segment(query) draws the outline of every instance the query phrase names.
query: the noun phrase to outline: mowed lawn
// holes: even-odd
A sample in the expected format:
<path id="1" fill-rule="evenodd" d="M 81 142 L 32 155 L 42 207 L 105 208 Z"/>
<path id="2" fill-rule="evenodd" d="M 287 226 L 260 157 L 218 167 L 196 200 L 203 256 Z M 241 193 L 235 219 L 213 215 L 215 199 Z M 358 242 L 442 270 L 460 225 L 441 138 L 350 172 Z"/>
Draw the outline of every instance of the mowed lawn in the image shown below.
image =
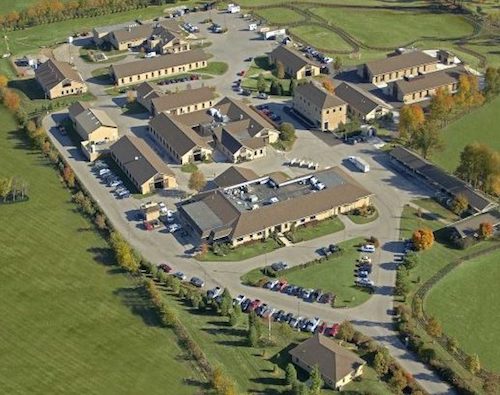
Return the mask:
<path id="1" fill-rule="evenodd" d="M 183 378 L 199 379 L 192 365 L 177 358 L 181 352 L 171 331 L 158 325 L 157 320 L 136 284 L 116 267 L 110 265 L 110 251 L 102 238 L 97 235 L 70 202 L 70 194 L 62 187 L 54 170 L 39 154 L 26 148 L 10 115 L 2 109 L 0 113 L 0 176 L 20 176 L 29 183 L 29 202 L 0 206 L 0 276 L 2 284 L 0 288 L 0 355 L 0 387 L 3 394 L 164 394 L 169 391 L 178 394 L 195 394 L 200 388 L 183 384 Z"/>
<path id="2" fill-rule="evenodd" d="M 434 154 L 432 160 L 437 164 L 447 170 L 453 172 L 459 164 L 460 154 L 463 149 L 468 143 L 477 142 L 481 142 L 486 144 L 493 149 L 500 150 L 500 139 L 499 135 L 500 115 L 500 96 L 497 97 L 478 109 L 468 114 L 447 126 L 442 132 L 444 144 L 444 151 Z"/>
<path id="3" fill-rule="evenodd" d="M 268 8 L 257 11 L 258 15 L 265 19 L 270 24 L 288 24 L 304 20 L 303 16 L 295 11 L 290 9 L 277 7 L 278 8 Z"/>
<path id="4" fill-rule="evenodd" d="M 472 26 L 460 16 L 448 14 L 407 12 L 384 10 L 356 10 L 344 8 L 330 8 L 322 7 L 310 9 L 313 13 L 327 20 L 343 29 L 365 44 L 374 46 L 387 47 L 402 45 L 415 40 L 434 38 L 445 39 L 466 36 L 473 32 Z"/>
<path id="5" fill-rule="evenodd" d="M 330 51 L 340 50 L 345 51 L 351 49 L 350 45 L 335 33 L 318 25 L 310 24 L 305 24 L 297 27 L 293 27 L 289 30 L 305 42 L 315 47 Z"/>
<path id="6" fill-rule="evenodd" d="M 427 313 L 437 317 L 442 323 L 446 334 L 456 337 L 461 347 L 469 354 L 477 353 L 483 366 L 487 369 L 500 373 L 500 344 L 497 340 L 500 323 L 500 305 L 498 301 L 500 294 L 498 283 L 500 278 L 500 250 L 466 262 L 455 269 L 433 287 L 425 300 L 425 306 Z"/>

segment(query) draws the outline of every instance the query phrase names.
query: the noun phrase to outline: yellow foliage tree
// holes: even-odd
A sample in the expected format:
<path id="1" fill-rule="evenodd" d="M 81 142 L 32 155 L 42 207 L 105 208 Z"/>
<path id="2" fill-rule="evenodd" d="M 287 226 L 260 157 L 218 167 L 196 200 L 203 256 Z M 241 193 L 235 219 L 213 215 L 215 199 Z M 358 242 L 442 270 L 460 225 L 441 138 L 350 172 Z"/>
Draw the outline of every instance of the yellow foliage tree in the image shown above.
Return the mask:
<path id="1" fill-rule="evenodd" d="M 434 240 L 434 235 L 432 230 L 428 228 L 422 228 L 414 231 L 412 237 L 412 241 L 414 245 L 417 250 L 426 250 L 432 247 Z"/>

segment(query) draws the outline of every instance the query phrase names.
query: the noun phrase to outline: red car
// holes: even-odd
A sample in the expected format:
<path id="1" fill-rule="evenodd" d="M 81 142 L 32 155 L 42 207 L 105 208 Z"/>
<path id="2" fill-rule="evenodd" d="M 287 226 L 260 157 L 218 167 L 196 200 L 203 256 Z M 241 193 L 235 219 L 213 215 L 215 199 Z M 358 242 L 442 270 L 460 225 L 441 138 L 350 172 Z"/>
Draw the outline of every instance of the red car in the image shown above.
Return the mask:
<path id="1" fill-rule="evenodd" d="M 281 291 L 288 285 L 288 282 L 284 280 L 279 283 L 279 287 L 278 290 Z"/>
<path id="2" fill-rule="evenodd" d="M 335 337 L 338 332 L 339 328 L 339 324 L 333 324 L 332 327 L 328 328 L 328 327 L 324 329 L 324 335 L 330 337 Z"/>
<path id="3" fill-rule="evenodd" d="M 245 74 L 245 70 L 243 70 L 238 73 L 237 74 L 237 75 L 242 76 L 246 75 Z"/>
<path id="4" fill-rule="evenodd" d="M 326 327 L 327 326 L 325 322 L 323 322 L 316 328 L 316 332 L 321 334 L 325 331 Z"/>
<path id="5" fill-rule="evenodd" d="M 172 270 L 172 269 L 168 264 L 164 263 L 163 263 L 159 265 L 158 264 L 158 268 L 164 272 L 166 273 L 170 273 Z"/>
<path id="6" fill-rule="evenodd" d="M 153 226 L 150 222 L 144 221 L 143 223 L 144 229 L 148 231 L 152 231 L 153 230 Z"/>
<path id="7" fill-rule="evenodd" d="M 251 302 L 247 310 L 249 312 L 255 310 L 261 303 L 262 302 L 258 299 L 255 299 L 255 300 Z"/>

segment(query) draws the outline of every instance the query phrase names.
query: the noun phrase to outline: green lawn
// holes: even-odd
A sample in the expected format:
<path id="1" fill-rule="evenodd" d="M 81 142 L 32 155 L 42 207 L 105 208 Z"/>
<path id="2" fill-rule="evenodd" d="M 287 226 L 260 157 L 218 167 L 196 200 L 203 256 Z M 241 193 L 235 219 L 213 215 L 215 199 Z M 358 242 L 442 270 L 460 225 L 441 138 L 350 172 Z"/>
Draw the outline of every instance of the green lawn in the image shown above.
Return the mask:
<path id="1" fill-rule="evenodd" d="M 363 239 L 357 238 L 338 244 L 343 248 L 344 252 L 341 256 L 333 256 L 323 263 L 309 267 L 304 269 L 286 273 L 285 278 L 291 283 L 304 287 L 314 288 L 332 292 L 337 296 L 335 307 L 353 307 L 361 304 L 370 298 L 370 294 L 354 285 L 354 275 L 355 263 L 360 254 L 355 246 L 363 242 Z"/>
<path id="2" fill-rule="evenodd" d="M 28 149 L 10 115 L 2 109 L 0 113 L 2 128 L 0 134 L 0 176 L 14 175 L 21 177 L 29 183 L 29 202 L 0 206 L 0 238 L 2 246 L 0 250 L 0 276 L 2 280 L 0 291 L 2 323 L 0 327 L 0 387 L 5 394 L 83 394 L 116 394 L 135 393 L 164 394 L 166 388 L 177 394 L 193 394 L 199 392 L 199 387 L 184 385 L 183 378 L 192 377 L 195 381 L 199 379 L 191 365 L 178 358 L 180 351 L 171 330 L 159 327 L 157 320 L 136 284 L 116 267 L 110 265 L 110 251 L 107 245 L 80 214 L 76 213 L 68 192 L 62 188 L 55 170 L 38 154 Z"/>
<path id="3" fill-rule="evenodd" d="M 443 39 L 455 38 L 471 34 L 473 30 L 472 26 L 460 16 L 449 14 L 407 12 L 384 10 L 357 10 L 345 8 L 328 8 L 324 7 L 310 9 L 313 13 L 326 19 L 337 26 L 343 29 L 367 45 L 384 47 L 399 46 L 415 40 L 432 38 Z M 388 26 L 392 28 L 384 28 Z"/>
<path id="4" fill-rule="evenodd" d="M 366 224 L 375 221 L 378 217 L 379 216 L 378 211 L 375 211 L 372 215 L 366 216 L 350 214 L 347 214 L 348 217 L 353 223 L 358 224 Z"/>
<path id="5" fill-rule="evenodd" d="M 181 166 L 181 171 L 187 173 L 192 173 L 197 171 L 198 169 L 197 165 L 193 163 L 187 163 Z"/>
<path id="6" fill-rule="evenodd" d="M 230 249 L 226 255 L 222 256 L 216 255 L 210 250 L 204 257 L 197 257 L 198 260 L 203 261 L 240 261 L 264 254 L 268 253 L 276 249 L 281 248 L 281 245 L 277 243 L 274 239 L 269 238 L 264 241 L 255 241 L 255 242 Z"/>
<path id="7" fill-rule="evenodd" d="M 467 144 L 473 142 L 482 142 L 494 149 L 500 150 L 500 140 L 498 132 L 498 126 L 500 123 L 500 95 L 486 104 L 447 126 L 442 132 L 445 145 L 444 151 L 435 154 L 432 159 L 438 165 L 449 171 L 454 171 L 459 163 L 460 153 Z"/>
<path id="8" fill-rule="evenodd" d="M 460 218 L 451 211 L 437 202 L 437 201 L 431 198 L 419 198 L 421 199 L 416 199 L 411 202 L 417 205 L 423 209 L 433 213 L 440 219 L 451 223 L 456 221 Z"/>
<path id="9" fill-rule="evenodd" d="M 196 73 L 205 73 L 215 75 L 222 75 L 226 73 L 228 69 L 228 64 L 224 62 L 216 61 L 211 61 L 213 62 L 208 62 L 208 66 L 205 68 L 201 68 L 203 69 L 196 70 Z"/>
<path id="10" fill-rule="evenodd" d="M 297 227 L 295 231 L 293 236 L 294 242 L 298 242 L 310 240 L 330 234 L 338 232 L 344 229 L 345 227 L 341 220 L 336 216 L 334 217 L 317 222 L 308 226 L 306 225 Z"/>
<path id="11" fill-rule="evenodd" d="M 310 2 L 313 3 L 336 4 L 343 4 L 362 5 L 373 6 L 390 5 L 391 3 L 396 6 L 403 7 L 414 7 L 418 6 L 427 5 L 428 3 L 424 0 L 400 1 L 402 0 L 348 0 L 350 1 L 342 0 L 290 0 L 287 2 L 291 4 L 296 3 L 306 3 Z M 237 2 L 243 7 L 254 6 L 262 6 L 275 4 L 277 0 L 241 0 Z"/>
<path id="12" fill-rule="evenodd" d="M 292 27 L 290 31 L 304 41 L 313 46 L 319 48 L 329 51 L 334 51 L 338 50 L 342 51 L 351 50 L 351 46 L 335 33 L 318 25 L 310 24 L 305 24 L 296 27 Z"/>
<path id="13" fill-rule="evenodd" d="M 500 344 L 496 340 L 500 323 L 500 305 L 498 301 L 500 294 L 498 283 L 500 276 L 500 250 L 464 263 L 454 270 L 432 288 L 425 301 L 426 312 L 437 317 L 442 323 L 446 334 L 456 337 L 463 350 L 470 354 L 477 353 L 483 366 L 498 373 L 500 372 Z"/>
<path id="14" fill-rule="evenodd" d="M 290 9 L 277 7 L 275 8 L 268 8 L 257 11 L 258 15 L 265 19 L 270 25 L 275 24 L 289 24 L 297 22 L 304 20 L 303 16 L 296 12 Z"/>

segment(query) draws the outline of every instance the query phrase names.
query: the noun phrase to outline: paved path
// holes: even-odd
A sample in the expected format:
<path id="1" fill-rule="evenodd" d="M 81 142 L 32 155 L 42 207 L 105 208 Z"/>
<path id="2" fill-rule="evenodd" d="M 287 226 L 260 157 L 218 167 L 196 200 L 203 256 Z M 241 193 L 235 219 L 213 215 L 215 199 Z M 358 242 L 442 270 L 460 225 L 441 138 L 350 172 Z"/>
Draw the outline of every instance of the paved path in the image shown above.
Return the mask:
<path id="1" fill-rule="evenodd" d="M 352 321 L 355 327 L 384 345 L 405 369 L 431 394 L 448 394 L 454 391 L 406 350 L 399 340 L 392 324 L 393 292 L 396 265 L 393 258 L 404 250 L 399 238 L 399 223 L 403 206 L 415 198 L 428 195 L 429 191 L 417 186 L 400 174 L 392 171 L 386 156 L 367 143 L 354 146 L 340 145 L 330 135 L 299 130 L 297 142 L 292 153 L 271 152 L 267 157 L 244 165 L 252 168 L 258 173 L 263 174 L 273 170 L 283 170 L 293 176 L 303 174 L 304 170 L 283 167 L 283 162 L 290 157 L 313 158 L 322 166 L 345 166 L 342 158 L 351 155 L 361 156 L 369 162 L 372 170 L 368 175 L 352 172 L 352 176 L 375 194 L 375 204 L 379 211 L 379 218 L 370 224 L 356 225 L 344 217 L 345 230 L 309 241 L 276 250 L 265 255 L 239 262 L 199 262 L 192 257 L 193 247 L 189 239 L 178 239 L 162 230 L 150 232 L 145 232 L 135 220 L 141 201 L 135 199 L 115 200 L 108 189 L 90 171 L 90 166 L 78 148 L 74 147 L 67 136 L 61 136 L 53 126 L 64 114 L 56 113 L 44 118 L 44 124 L 51 139 L 63 155 L 71 164 L 76 174 L 83 184 L 93 195 L 113 224 L 145 258 L 155 263 L 170 262 L 176 270 L 182 270 L 189 276 L 198 276 L 204 278 L 208 287 L 219 285 L 228 288 L 233 295 L 242 294 L 252 298 L 258 298 L 277 308 L 309 316 L 317 316 L 329 322 L 337 322 L 347 319 Z M 374 269 L 372 277 L 376 285 L 375 293 L 367 302 L 355 308 L 343 309 L 334 309 L 324 305 L 299 302 L 296 298 L 262 289 L 243 286 L 239 277 L 251 269 L 263 266 L 268 262 L 285 260 L 291 267 L 317 258 L 316 248 L 356 237 L 366 237 L 371 235 L 380 239 L 381 247 L 374 256 Z M 249 66 L 242 60 L 249 56 L 256 56 L 272 48 L 272 42 L 255 40 L 255 33 L 244 31 L 245 22 L 233 16 L 224 16 L 231 33 L 209 37 L 214 43 L 207 49 L 215 55 L 215 59 L 229 62 L 228 74 L 209 80 L 210 85 L 215 85 L 221 95 L 235 96 L 230 87 L 237 71 L 244 69 Z M 78 56 L 74 56 L 75 62 L 85 79 L 89 80 L 89 89 L 97 98 L 97 106 L 104 108 L 119 125 L 122 133 L 133 133 L 144 137 L 148 115 L 125 117 L 116 105 L 124 102 L 124 98 L 113 98 L 104 92 L 104 86 L 91 79 L 91 71 L 99 66 L 84 63 Z M 228 164 L 217 163 L 210 165 L 200 165 L 201 169 L 209 178 L 227 168 Z M 182 186 L 187 185 L 187 177 L 174 168 Z M 171 207 L 178 201 L 163 195 L 162 199 Z M 203 13 L 190 17 L 192 22 L 203 19 Z M 214 19 L 223 18 L 219 15 L 212 15 Z M 275 105 L 283 100 L 273 101 Z"/>

